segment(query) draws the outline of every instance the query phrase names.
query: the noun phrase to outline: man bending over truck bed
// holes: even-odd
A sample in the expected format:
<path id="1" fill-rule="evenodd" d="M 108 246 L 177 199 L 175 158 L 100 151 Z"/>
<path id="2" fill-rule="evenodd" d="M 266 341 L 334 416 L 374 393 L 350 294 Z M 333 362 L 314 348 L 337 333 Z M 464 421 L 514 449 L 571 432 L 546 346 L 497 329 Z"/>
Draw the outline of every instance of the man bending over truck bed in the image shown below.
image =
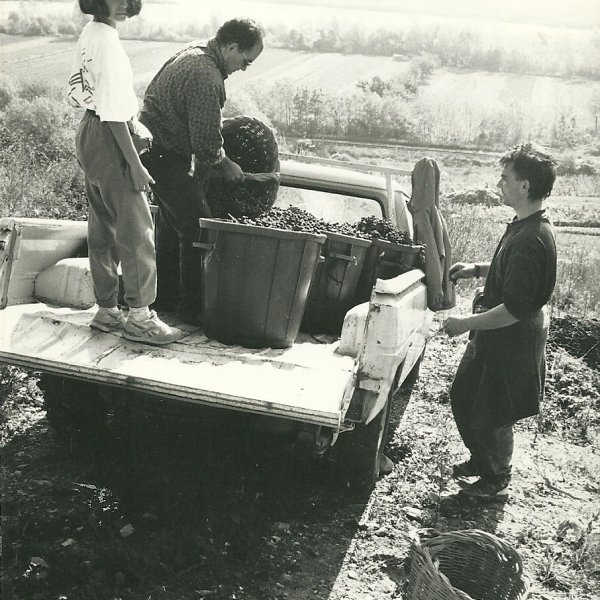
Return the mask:
<path id="1" fill-rule="evenodd" d="M 245 71 L 263 51 L 263 29 L 254 21 L 247 19 L 233 19 L 223 24 L 205 47 L 193 42 L 166 62 L 148 86 L 145 94 L 140 120 L 153 134 L 152 149 L 141 158 L 155 182 L 152 187 L 163 218 L 177 235 L 178 241 L 174 261 L 171 247 L 160 239 L 157 245 L 158 301 L 164 308 L 171 308 L 170 303 L 176 303 L 177 314 L 184 321 L 197 324 L 200 308 L 200 285 L 197 260 L 192 244 L 198 239 L 200 217 L 212 217 L 205 196 L 210 171 L 217 170 L 227 184 L 239 184 L 244 178 L 241 168 L 226 156 L 223 147 L 221 112 L 226 99 L 224 79 L 238 70 Z M 192 154 L 195 158 L 195 172 L 191 176 Z M 176 273 L 180 273 L 178 283 L 171 280 Z"/>

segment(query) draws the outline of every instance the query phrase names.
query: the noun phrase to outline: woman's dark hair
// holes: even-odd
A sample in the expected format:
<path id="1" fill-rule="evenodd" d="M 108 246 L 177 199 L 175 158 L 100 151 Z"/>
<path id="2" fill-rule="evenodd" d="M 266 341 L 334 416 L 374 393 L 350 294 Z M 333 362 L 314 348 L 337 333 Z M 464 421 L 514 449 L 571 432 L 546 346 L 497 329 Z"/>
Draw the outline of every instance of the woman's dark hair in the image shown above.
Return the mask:
<path id="1" fill-rule="evenodd" d="M 247 50 L 255 46 L 256 42 L 262 42 L 264 35 L 264 31 L 261 25 L 251 19 L 233 19 L 226 22 L 220 27 L 215 36 L 217 42 L 221 47 L 231 43 L 236 43 L 241 51 Z"/>
<path id="2" fill-rule="evenodd" d="M 81 11 L 85 14 L 89 14 L 101 18 L 107 18 L 109 15 L 109 10 L 105 0 L 79 0 L 79 6 Z M 126 0 L 126 13 L 127 17 L 132 17 L 137 15 L 140 13 L 142 6 L 142 0 Z"/>
<path id="3" fill-rule="evenodd" d="M 79 6 L 81 11 L 85 14 L 94 15 L 92 16 L 103 18 L 107 18 L 109 15 L 109 10 L 105 0 L 79 0 Z"/>
<path id="4" fill-rule="evenodd" d="M 137 16 L 141 12 L 142 4 L 142 0 L 126 0 L 126 13 L 127 17 L 132 18 L 130 17 Z"/>
<path id="5" fill-rule="evenodd" d="M 531 143 L 516 145 L 500 159 L 500 165 L 505 166 L 510 166 L 519 181 L 526 180 L 530 183 L 529 194 L 529 200 L 540 200 L 548 197 L 552 191 L 556 176 L 556 162 L 554 158 L 538 145 Z"/>

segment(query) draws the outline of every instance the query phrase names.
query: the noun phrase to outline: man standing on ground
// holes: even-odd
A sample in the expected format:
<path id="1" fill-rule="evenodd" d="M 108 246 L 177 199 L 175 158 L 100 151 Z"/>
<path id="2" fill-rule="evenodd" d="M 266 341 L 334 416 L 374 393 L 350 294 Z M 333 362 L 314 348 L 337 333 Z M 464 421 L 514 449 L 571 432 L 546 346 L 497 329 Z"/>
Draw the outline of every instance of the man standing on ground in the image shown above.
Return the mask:
<path id="1" fill-rule="evenodd" d="M 447 318 L 443 326 L 449 337 L 473 332 L 457 371 L 450 392 L 453 414 L 460 434 L 471 455 L 468 461 L 454 466 L 454 477 L 480 477 L 476 482 L 463 487 L 460 493 L 483 499 L 506 498 L 511 477 L 513 446 L 513 424 L 519 420 L 538 413 L 544 390 L 545 368 L 545 349 L 549 323 L 545 308 L 554 289 L 557 265 L 555 234 L 542 206 L 543 200 L 550 195 L 556 176 L 556 162 L 535 144 L 522 144 L 501 157 L 502 174 L 498 184 L 505 204 L 513 209 L 516 215 L 503 235 L 490 263 L 457 263 L 450 268 L 451 280 L 482 276 L 486 278 L 484 292 L 473 315 Z"/>
<path id="2" fill-rule="evenodd" d="M 264 32 L 260 25 L 250 19 L 234 19 L 224 23 L 206 46 L 191 44 L 167 61 L 148 86 L 139 120 L 153 133 L 153 147 L 141 159 L 155 181 L 152 187 L 163 218 L 177 234 L 177 243 L 174 250 L 160 240 L 157 249 L 158 284 L 158 301 L 165 309 L 174 308 L 185 322 L 198 323 L 200 308 L 200 294 L 199 265 L 192 245 L 198 238 L 199 229 L 198 218 L 212 216 L 204 195 L 211 171 L 217 171 L 227 184 L 235 185 L 243 181 L 243 173 L 239 165 L 227 158 L 223 150 L 222 125 L 222 111 L 226 98 L 224 80 L 237 70 L 245 70 L 262 53 Z M 195 167 L 191 176 L 193 155 Z"/>

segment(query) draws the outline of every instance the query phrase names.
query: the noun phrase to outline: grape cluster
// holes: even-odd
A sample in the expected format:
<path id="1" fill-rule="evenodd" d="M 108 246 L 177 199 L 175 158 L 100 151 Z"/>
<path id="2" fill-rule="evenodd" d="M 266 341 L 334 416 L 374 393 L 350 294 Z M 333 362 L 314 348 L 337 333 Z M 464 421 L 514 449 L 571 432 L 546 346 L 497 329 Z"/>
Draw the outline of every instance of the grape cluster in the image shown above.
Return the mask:
<path id="1" fill-rule="evenodd" d="M 307 233 L 324 233 L 327 231 L 325 221 L 317 218 L 313 215 L 301 209 L 291 206 L 286 209 L 274 207 L 261 215 L 253 217 L 249 217 L 243 216 L 238 219 L 239 222 L 245 224 L 286 230 Z"/>
<path id="2" fill-rule="evenodd" d="M 398 231 L 390 221 L 371 216 L 360 218 L 355 226 L 356 230 L 373 238 L 379 239 L 402 245 L 412 245 L 413 241 L 410 236 L 405 232 Z"/>

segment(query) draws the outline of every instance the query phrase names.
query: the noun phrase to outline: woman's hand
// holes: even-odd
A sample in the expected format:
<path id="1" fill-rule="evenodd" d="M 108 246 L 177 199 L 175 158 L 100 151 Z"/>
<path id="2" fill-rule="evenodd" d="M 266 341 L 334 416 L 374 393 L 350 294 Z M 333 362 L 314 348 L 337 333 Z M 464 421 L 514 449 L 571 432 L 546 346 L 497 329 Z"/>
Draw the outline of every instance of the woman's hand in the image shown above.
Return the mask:
<path id="1" fill-rule="evenodd" d="M 137 191 L 144 192 L 150 191 L 150 184 L 155 183 L 153 179 L 142 163 L 133 142 L 128 126 L 127 122 L 120 122 L 106 121 L 118 145 L 129 168 L 133 188 Z"/>
<path id="2" fill-rule="evenodd" d="M 154 184 L 155 182 L 145 167 L 140 163 L 137 165 L 131 165 L 130 169 L 134 190 L 142 192 L 146 192 L 150 191 L 150 184 Z"/>

